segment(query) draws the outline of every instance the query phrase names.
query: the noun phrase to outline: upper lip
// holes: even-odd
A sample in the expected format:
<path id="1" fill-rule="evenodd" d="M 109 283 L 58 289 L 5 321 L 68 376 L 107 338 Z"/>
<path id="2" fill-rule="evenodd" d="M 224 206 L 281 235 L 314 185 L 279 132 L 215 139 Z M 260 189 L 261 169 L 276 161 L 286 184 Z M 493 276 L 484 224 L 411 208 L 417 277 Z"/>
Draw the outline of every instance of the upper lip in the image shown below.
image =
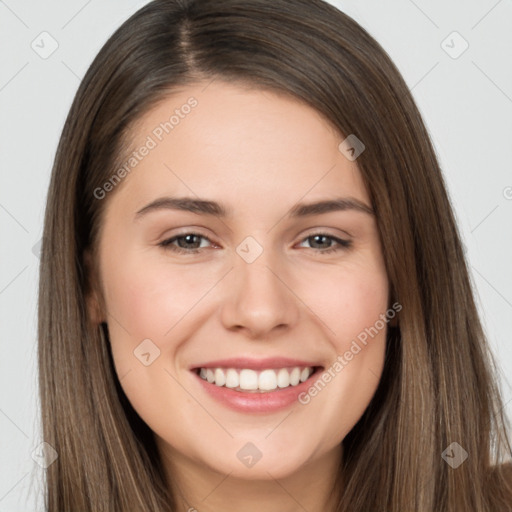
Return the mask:
<path id="1" fill-rule="evenodd" d="M 235 368 L 259 370 L 268 369 L 274 369 L 290 367 L 317 367 L 322 366 L 316 362 L 302 360 L 283 357 L 277 357 L 261 359 L 238 357 L 239 358 L 234 358 L 211 361 L 191 366 L 190 369 L 195 370 L 201 368 Z"/>

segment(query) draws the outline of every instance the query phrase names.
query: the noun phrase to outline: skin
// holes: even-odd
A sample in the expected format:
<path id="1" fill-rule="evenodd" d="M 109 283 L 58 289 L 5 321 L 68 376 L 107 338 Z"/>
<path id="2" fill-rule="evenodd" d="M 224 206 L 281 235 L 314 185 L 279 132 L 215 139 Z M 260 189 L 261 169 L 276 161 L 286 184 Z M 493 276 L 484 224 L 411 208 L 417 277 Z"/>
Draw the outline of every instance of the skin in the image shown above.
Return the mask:
<path id="1" fill-rule="evenodd" d="M 171 486 L 182 496 L 181 510 L 294 512 L 302 507 L 312 512 L 334 510 L 328 497 L 342 454 L 340 443 L 362 415 L 377 388 L 384 364 L 386 327 L 381 330 L 307 405 L 296 403 L 282 412 L 249 414 L 234 411 L 208 397 L 188 368 L 196 363 L 237 356 L 258 358 L 280 356 L 317 361 L 326 368 L 349 349 L 352 341 L 388 310 L 388 283 L 375 216 L 353 210 L 337 211 L 291 220 L 285 214 L 299 201 L 306 203 L 343 196 L 371 204 L 356 163 L 348 160 L 337 148 L 343 137 L 311 107 L 284 95 L 217 81 L 197 84 L 173 94 L 143 117 L 133 130 L 135 147 L 140 147 L 155 128 L 192 96 L 199 102 L 104 200 L 108 200 L 98 242 L 98 289 L 91 303 L 91 314 L 96 322 L 107 321 L 117 375 L 130 402 L 155 434 Z M 179 194 L 219 201 L 234 212 L 225 219 L 165 208 L 136 218 L 136 212 L 157 198 Z M 248 235 L 256 239 L 264 252 L 250 265 L 235 250 Z M 134 356 L 134 350 L 147 338 L 159 348 L 161 354 L 147 367 Z M 191 232 L 207 237 L 181 243 L 190 254 L 180 254 L 158 245 L 162 241 Z M 249 441 L 262 453 L 262 459 L 248 469 L 236 454 Z M 307 238 L 319 233 L 352 241 L 350 249 L 340 246 L 332 239 Z M 339 249 L 323 255 L 332 246 Z"/>

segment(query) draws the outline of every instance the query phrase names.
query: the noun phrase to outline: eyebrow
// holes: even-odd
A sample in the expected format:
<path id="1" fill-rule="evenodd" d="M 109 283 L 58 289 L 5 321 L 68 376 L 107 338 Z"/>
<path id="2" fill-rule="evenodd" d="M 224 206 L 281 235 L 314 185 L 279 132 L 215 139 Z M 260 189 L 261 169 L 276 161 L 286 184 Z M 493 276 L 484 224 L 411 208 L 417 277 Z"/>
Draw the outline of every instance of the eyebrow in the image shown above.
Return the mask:
<path id="1" fill-rule="evenodd" d="M 136 220 L 151 212 L 163 210 L 170 210 L 185 211 L 203 215 L 208 215 L 221 218 L 226 218 L 232 215 L 231 210 L 217 202 L 204 199 L 188 197 L 162 197 L 153 201 L 138 211 L 135 216 Z M 290 218 L 297 218 L 323 214 L 336 211 L 343 211 L 352 210 L 365 213 L 370 215 L 374 215 L 374 211 L 371 207 L 360 201 L 351 197 L 341 197 L 333 199 L 320 201 L 312 203 L 299 203 L 293 206 L 286 215 Z"/>

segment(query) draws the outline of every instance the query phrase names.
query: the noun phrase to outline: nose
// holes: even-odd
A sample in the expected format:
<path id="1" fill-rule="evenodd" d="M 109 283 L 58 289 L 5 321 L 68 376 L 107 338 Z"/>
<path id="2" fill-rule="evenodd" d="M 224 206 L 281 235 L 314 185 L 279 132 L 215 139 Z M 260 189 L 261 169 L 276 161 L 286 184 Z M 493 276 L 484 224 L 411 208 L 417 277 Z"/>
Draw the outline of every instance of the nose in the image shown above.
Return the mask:
<path id="1" fill-rule="evenodd" d="M 282 331 L 293 326 L 299 318 L 299 305 L 296 296 L 288 283 L 284 270 L 269 258 L 268 251 L 264 251 L 255 262 L 249 263 L 240 258 L 237 259 L 225 285 L 226 295 L 223 302 L 221 316 L 224 327 L 229 330 L 244 332 L 246 336 L 252 339 L 266 339 L 272 336 L 274 332 Z"/>

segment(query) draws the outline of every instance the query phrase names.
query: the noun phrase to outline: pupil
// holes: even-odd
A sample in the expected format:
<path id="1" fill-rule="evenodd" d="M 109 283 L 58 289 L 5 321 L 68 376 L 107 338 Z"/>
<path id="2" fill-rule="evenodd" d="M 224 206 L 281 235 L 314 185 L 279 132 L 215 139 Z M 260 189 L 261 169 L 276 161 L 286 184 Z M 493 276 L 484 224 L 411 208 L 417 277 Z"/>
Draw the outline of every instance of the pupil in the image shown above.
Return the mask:
<path id="1" fill-rule="evenodd" d="M 326 240 L 324 239 L 327 238 L 323 235 L 314 235 L 313 237 L 315 245 L 316 243 L 320 243 L 321 246 L 322 244 L 322 239 Z M 320 241 L 320 242 L 317 241 L 321 240 Z"/>
<path id="2" fill-rule="evenodd" d="M 192 234 L 188 235 L 186 235 L 182 237 L 182 241 L 183 239 L 185 241 L 185 245 L 197 243 L 197 242 L 198 241 L 194 242 L 194 238 L 197 238 L 197 236 Z"/>

